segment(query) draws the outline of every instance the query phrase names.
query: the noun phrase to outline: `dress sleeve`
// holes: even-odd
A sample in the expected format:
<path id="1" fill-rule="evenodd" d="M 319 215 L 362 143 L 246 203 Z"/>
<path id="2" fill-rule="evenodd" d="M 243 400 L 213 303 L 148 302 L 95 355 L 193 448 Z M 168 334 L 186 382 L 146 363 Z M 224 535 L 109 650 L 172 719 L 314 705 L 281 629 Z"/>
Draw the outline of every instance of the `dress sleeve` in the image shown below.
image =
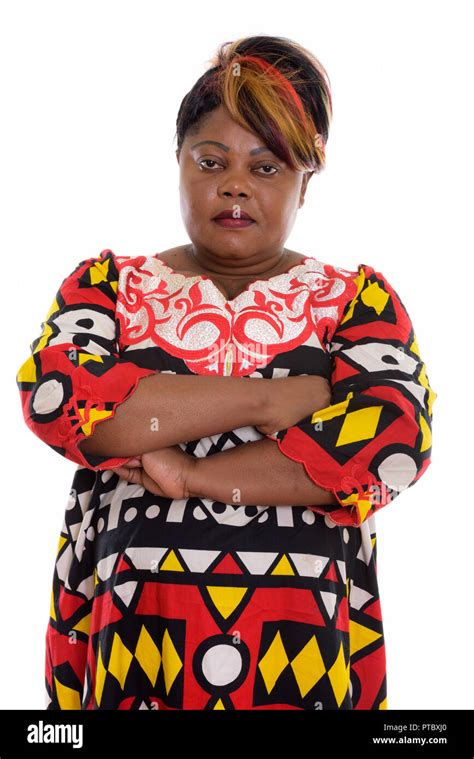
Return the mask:
<path id="1" fill-rule="evenodd" d="M 30 345 L 30 355 L 18 370 L 16 379 L 20 394 L 24 420 L 32 432 L 57 452 L 78 464 L 97 471 L 123 465 L 132 457 L 106 457 L 83 453 L 77 445 L 92 434 L 96 424 L 112 418 L 118 406 L 132 395 L 140 379 L 158 371 L 141 367 L 119 356 L 115 317 L 118 281 L 118 274 L 114 254 L 109 250 L 103 250 L 99 256 L 87 259 L 78 264 L 73 272 L 63 280 L 41 326 L 41 333 Z"/>
<path id="2" fill-rule="evenodd" d="M 280 451 L 293 460 L 303 463 L 309 476 L 317 485 L 334 493 L 339 504 L 307 507 L 320 514 L 329 514 L 332 520 L 341 525 L 357 526 L 419 479 L 431 462 L 432 406 L 437 396 L 430 386 L 425 365 L 422 360 L 412 324 L 402 301 L 383 275 L 367 265 L 360 264 L 353 280 L 358 290 L 342 308 L 341 318 L 326 348 L 330 351 L 332 396 L 330 405 L 301 420 L 298 424 L 266 436 L 277 440 Z"/>

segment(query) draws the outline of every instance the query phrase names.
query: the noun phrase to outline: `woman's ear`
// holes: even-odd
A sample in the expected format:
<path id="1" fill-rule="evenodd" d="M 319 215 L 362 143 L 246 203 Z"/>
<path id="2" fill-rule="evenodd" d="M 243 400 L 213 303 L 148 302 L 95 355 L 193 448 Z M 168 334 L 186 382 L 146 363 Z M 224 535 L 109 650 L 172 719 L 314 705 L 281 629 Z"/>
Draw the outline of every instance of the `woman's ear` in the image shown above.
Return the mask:
<path id="1" fill-rule="evenodd" d="M 314 173 L 313 171 L 309 172 L 306 172 L 303 176 L 302 184 L 300 192 L 300 199 L 299 208 L 301 208 L 304 204 L 306 190 L 310 179 Z"/>

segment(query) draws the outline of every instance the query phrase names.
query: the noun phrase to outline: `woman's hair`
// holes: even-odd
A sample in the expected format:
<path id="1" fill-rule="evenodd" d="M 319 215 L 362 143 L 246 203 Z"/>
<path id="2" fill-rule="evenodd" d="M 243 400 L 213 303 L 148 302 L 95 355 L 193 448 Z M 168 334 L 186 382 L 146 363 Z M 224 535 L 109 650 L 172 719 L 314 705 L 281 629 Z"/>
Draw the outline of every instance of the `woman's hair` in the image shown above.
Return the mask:
<path id="1" fill-rule="evenodd" d="M 186 134 L 195 134 L 203 124 L 207 115 L 220 105 L 224 105 L 232 118 L 243 127 L 257 133 L 268 148 L 294 170 L 317 173 L 325 167 L 325 148 L 332 116 L 332 104 L 329 78 L 323 66 L 314 55 L 300 45 L 284 37 L 264 36 L 251 36 L 222 44 L 210 62 L 212 66 L 198 80 L 181 102 L 176 123 L 177 151 L 178 157 Z"/>

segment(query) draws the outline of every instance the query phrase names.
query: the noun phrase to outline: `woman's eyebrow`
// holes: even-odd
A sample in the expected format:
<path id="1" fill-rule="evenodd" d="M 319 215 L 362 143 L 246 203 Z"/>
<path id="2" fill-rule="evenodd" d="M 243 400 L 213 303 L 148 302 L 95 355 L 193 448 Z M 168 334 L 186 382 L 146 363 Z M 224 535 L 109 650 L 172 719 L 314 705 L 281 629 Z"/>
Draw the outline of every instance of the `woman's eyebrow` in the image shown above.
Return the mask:
<path id="1" fill-rule="evenodd" d="M 191 146 L 191 151 L 198 147 L 204 144 L 212 144 L 217 146 L 226 151 L 228 151 L 231 149 L 229 147 L 220 142 L 212 140 L 203 140 Z M 273 152 L 265 146 L 261 147 L 255 148 L 249 151 L 249 155 L 254 155 L 263 152 Z"/>

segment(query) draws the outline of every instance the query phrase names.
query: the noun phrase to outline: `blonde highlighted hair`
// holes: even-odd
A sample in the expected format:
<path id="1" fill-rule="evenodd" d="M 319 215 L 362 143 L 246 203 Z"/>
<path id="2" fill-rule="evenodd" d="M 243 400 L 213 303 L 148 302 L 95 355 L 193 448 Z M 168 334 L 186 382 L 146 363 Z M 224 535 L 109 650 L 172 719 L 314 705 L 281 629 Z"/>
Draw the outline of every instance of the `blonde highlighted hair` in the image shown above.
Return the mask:
<path id="1" fill-rule="evenodd" d="M 257 133 L 268 148 L 295 171 L 318 172 L 324 168 L 327 138 L 332 117 L 332 102 L 329 78 L 323 66 L 312 53 L 297 43 L 283 37 L 254 36 L 223 43 L 210 61 L 211 66 L 199 79 L 181 103 L 176 124 L 177 150 L 178 156 L 186 133 L 196 133 L 209 113 L 221 104 L 225 107 L 232 119 L 245 128 Z"/>

